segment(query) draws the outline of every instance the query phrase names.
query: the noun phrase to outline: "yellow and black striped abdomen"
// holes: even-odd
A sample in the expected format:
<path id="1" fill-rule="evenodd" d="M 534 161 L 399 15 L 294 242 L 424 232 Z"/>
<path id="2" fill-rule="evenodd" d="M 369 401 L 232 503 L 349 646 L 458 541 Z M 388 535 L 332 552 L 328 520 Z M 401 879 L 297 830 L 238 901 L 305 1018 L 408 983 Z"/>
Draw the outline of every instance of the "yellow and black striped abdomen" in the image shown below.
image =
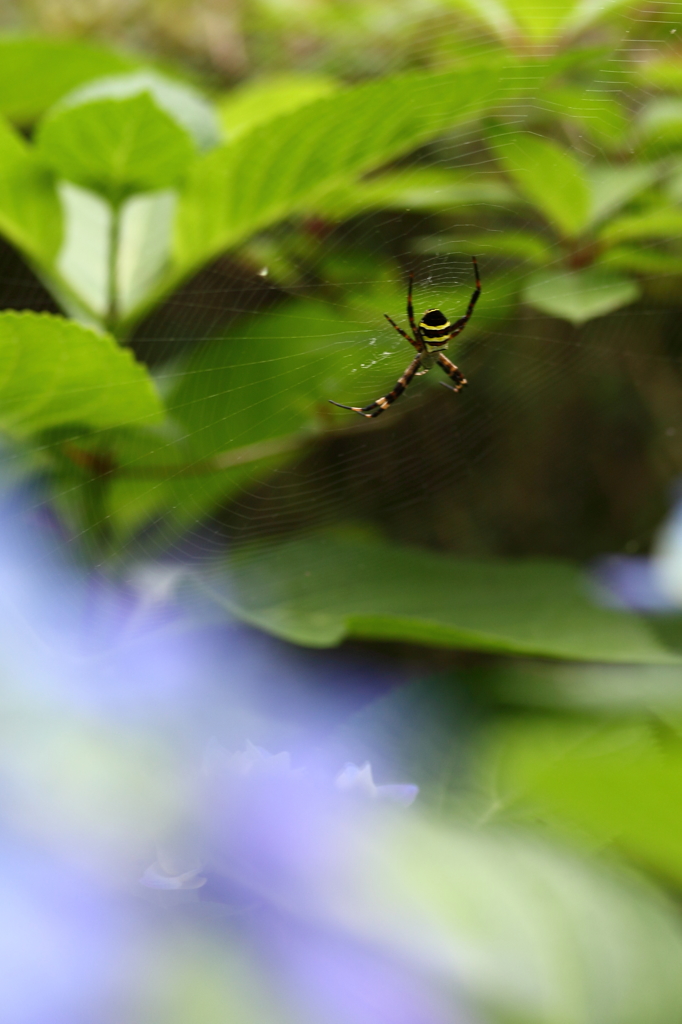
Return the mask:
<path id="1" fill-rule="evenodd" d="M 426 311 L 419 324 L 419 329 L 424 341 L 431 345 L 441 345 L 447 343 L 451 335 L 451 323 L 440 310 L 436 309 Z"/>

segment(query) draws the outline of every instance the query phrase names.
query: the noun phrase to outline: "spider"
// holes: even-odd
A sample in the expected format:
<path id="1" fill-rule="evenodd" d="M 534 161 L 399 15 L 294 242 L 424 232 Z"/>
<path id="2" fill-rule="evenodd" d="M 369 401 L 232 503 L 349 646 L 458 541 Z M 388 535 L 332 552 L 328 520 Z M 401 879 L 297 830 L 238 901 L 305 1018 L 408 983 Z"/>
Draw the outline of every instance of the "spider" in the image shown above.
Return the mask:
<path id="1" fill-rule="evenodd" d="M 450 340 L 462 332 L 470 318 L 481 291 L 481 284 L 476 257 L 472 257 L 475 279 L 475 288 L 464 316 L 452 324 L 439 309 L 426 310 L 418 326 L 415 321 L 412 301 L 413 273 L 410 274 L 407 301 L 407 316 L 412 332 L 412 336 L 402 330 L 388 314 L 384 315 L 393 328 L 417 350 L 417 354 L 402 375 L 391 392 L 364 407 L 351 407 L 329 400 L 331 404 L 357 413 L 367 418 L 375 418 L 388 408 L 406 389 L 415 376 L 424 374 L 437 362 L 444 371 L 455 383 L 454 388 L 442 381 L 443 386 L 457 393 L 467 382 L 457 366 L 443 354 Z"/>

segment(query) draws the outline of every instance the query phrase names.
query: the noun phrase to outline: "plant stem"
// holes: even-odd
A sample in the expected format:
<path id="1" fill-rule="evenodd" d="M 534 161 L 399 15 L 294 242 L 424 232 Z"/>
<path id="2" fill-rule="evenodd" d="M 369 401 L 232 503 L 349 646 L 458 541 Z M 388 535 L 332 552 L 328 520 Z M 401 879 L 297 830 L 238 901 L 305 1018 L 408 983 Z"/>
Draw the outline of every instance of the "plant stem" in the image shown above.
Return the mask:
<path id="1" fill-rule="evenodd" d="M 107 512 L 107 496 L 110 480 L 110 473 L 94 470 L 82 483 L 82 542 L 85 559 L 89 565 L 100 565 L 106 558 L 110 550 L 112 539 L 111 526 Z"/>

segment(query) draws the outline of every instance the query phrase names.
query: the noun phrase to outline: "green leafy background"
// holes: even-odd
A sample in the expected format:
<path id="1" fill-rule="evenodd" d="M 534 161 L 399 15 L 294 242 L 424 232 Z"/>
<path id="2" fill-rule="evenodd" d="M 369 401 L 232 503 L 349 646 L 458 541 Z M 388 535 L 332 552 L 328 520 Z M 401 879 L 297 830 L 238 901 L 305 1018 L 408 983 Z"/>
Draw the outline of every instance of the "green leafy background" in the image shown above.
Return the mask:
<path id="1" fill-rule="evenodd" d="M 438 1 L 394 6 L 379 0 L 278 6 L 250 0 L 231 26 L 190 31 L 200 7 L 141 4 L 133 48 L 126 27 L 63 20 L 56 31 L 42 2 L 14 15 L 29 31 L 0 37 L 0 228 L 4 274 L 0 335 L 0 426 L 7 474 L 37 495 L 70 552 L 94 581 L 108 574 L 134 589 L 145 573 L 174 595 L 182 628 L 251 636 L 272 656 L 279 696 L 265 712 L 258 693 L 246 696 L 228 731 L 267 745 L 301 741 L 310 727 L 283 665 L 336 665 L 333 685 L 321 677 L 302 702 L 326 706 L 349 657 L 389 667 L 394 682 L 316 737 L 316 757 L 329 767 L 371 760 L 378 777 L 417 782 L 423 814 L 375 821 L 353 839 L 357 856 L 330 866 L 313 923 L 426 969 L 440 1000 L 463 992 L 483 1021 L 502 1024 L 669 1024 L 681 1016 L 682 614 L 657 575 L 672 484 L 682 471 L 679 313 L 682 276 L 682 56 L 674 10 L 639 11 L 626 4 Z M 403 321 L 408 274 L 414 272 L 415 307 L 463 315 L 473 287 L 472 254 L 481 266 L 484 292 L 466 331 L 448 350 L 470 381 L 461 395 L 445 394 L 437 366 L 377 421 L 366 422 L 328 403 L 362 404 L 388 392 L 413 353 L 381 314 Z M 244 987 L 227 993 L 212 938 L 202 932 L 210 956 L 169 952 L 159 1012 L 141 1020 L 281 1019 L 261 991 L 260 967 L 235 948 L 224 957 Z M 425 935 L 439 935 L 449 967 L 431 961 Z"/>

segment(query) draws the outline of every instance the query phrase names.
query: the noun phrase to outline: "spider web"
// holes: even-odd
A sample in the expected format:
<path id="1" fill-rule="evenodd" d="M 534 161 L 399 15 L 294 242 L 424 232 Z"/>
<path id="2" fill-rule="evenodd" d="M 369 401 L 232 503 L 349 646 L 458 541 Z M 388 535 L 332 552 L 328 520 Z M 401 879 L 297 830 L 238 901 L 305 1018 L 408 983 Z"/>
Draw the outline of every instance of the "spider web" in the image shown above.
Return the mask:
<path id="1" fill-rule="evenodd" d="M 205 478 L 188 476 L 172 500 L 186 505 L 183 529 L 171 537 L 154 518 L 154 495 L 176 476 L 169 452 L 167 476 L 135 481 L 136 498 L 149 497 L 151 525 L 125 542 L 134 557 L 203 556 L 255 539 L 271 542 L 306 529 L 354 530 L 385 535 L 392 540 L 470 555 L 553 555 L 588 558 L 605 551 L 645 549 L 667 503 L 669 483 L 682 471 L 682 393 L 674 291 L 666 274 L 650 274 L 641 300 L 578 327 L 517 302 L 518 282 L 535 264 L 519 253 L 524 236 L 543 231 L 552 270 L 566 268 L 566 249 L 545 230 L 531 207 L 480 197 L 476 201 L 436 210 L 413 204 L 368 210 L 336 223 L 317 216 L 279 226 L 201 271 L 140 326 L 133 343 L 139 356 L 148 359 L 163 391 L 171 387 L 184 363 L 225 334 L 242 351 L 265 337 L 284 390 L 318 379 L 325 354 L 341 352 L 347 372 L 342 386 L 325 397 L 349 405 L 365 405 L 391 390 L 413 356 L 412 348 L 384 321 L 386 311 L 406 330 L 405 301 L 408 273 L 415 272 L 415 314 L 438 307 L 453 321 L 464 314 L 474 285 L 469 236 L 476 234 L 483 292 L 471 322 L 447 353 L 468 378 L 469 386 L 456 396 L 437 385 L 448 380 L 437 367 L 415 380 L 389 411 L 367 422 L 349 412 L 329 417 L 328 428 L 312 434 L 290 453 L 273 451 L 272 461 L 248 466 L 239 484 L 207 500 Z M 629 155 L 621 148 L 599 146 L 600 98 L 619 101 L 631 113 L 634 99 L 622 72 L 674 50 L 678 8 L 632 9 L 590 32 L 583 44 L 594 49 L 592 132 L 583 133 L 584 111 L 568 104 L 561 120 L 564 141 L 586 166 L 618 167 Z M 500 176 L 478 124 L 442 137 L 399 163 L 401 169 L 432 168 L 498 181 Z M 497 44 L 475 19 L 462 15 L 453 38 L 444 37 L 438 17 L 423 20 L 413 40 L 413 62 L 423 51 L 434 69 L 494 52 Z M 541 131 L 551 101 L 532 93 L 501 111 L 501 126 L 508 132 Z M 267 392 L 233 424 L 233 445 L 247 451 L 252 418 L 268 426 Z M 36 287 L 8 262 L 5 289 L 35 308 L 43 301 Z M 281 355 L 282 338 L 314 334 L 320 324 L 312 354 L 292 360 Z M 380 71 L 392 73 L 403 58 L 387 48 Z M 503 231 L 516 251 L 505 254 L 491 241 Z M 195 402 L 204 402 L 206 392 L 198 369 Z M 81 487 L 77 479 L 63 486 L 62 498 Z M 230 393 L 216 384 L 216 395 L 229 407 Z M 554 45 L 538 43 L 533 57 L 545 49 L 549 60 Z M 641 86 L 636 106 L 655 94 Z M 123 491 L 116 499 L 122 509 L 130 499 Z"/>

